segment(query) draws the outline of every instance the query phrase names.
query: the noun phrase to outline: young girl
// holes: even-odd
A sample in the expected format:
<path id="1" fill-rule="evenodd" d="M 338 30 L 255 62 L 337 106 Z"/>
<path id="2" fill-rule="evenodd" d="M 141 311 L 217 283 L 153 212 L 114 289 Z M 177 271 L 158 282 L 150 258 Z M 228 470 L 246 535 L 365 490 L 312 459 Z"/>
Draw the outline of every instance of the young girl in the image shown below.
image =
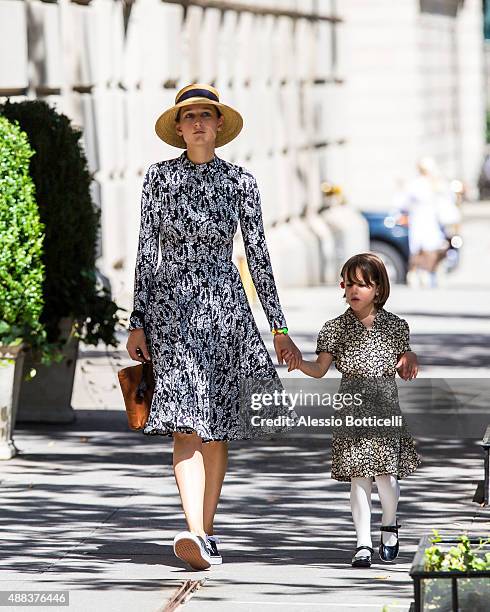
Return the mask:
<path id="1" fill-rule="evenodd" d="M 352 257 L 344 264 L 341 273 L 344 296 L 350 307 L 342 315 L 325 323 L 318 335 L 316 352 L 318 356 L 315 362 L 301 360 L 299 368 L 303 373 L 316 378 L 323 378 L 333 361 L 342 375 L 342 382 L 360 378 L 367 382 L 378 378 L 378 387 L 383 383 L 393 387 L 396 406 L 398 406 L 395 378 L 396 370 L 405 381 L 416 377 L 418 370 L 416 355 L 410 349 L 408 324 L 403 319 L 383 309 L 391 290 L 384 263 L 374 254 L 364 253 Z M 352 514 L 357 536 L 357 547 L 352 560 L 352 567 L 370 567 L 373 553 L 371 535 L 371 490 L 374 477 L 383 511 L 379 554 L 382 561 L 394 561 L 399 551 L 396 514 L 400 491 L 398 480 L 414 472 L 420 463 L 412 436 L 405 429 L 403 433 L 381 437 L 368 436 L 332 436 L 332 479 L 351 483 L 350 497 Z M 286 352 L 285 357 L 289 370 L 294 369 L 293 356 Z"/>

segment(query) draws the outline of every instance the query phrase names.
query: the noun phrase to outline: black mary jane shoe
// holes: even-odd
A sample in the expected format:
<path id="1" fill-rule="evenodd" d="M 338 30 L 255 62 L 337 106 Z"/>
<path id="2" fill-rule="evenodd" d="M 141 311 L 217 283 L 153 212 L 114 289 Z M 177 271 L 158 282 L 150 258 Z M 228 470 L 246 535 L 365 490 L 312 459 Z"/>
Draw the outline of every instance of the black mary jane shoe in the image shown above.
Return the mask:
<path id="1" fill-rule="evenodd" d="M 370 552 L 368 556 L 368 554 L 357 557 L 354 555 L 351 562 L 352 567 L 371 567 L 371 558 L 374 551 L 372 547 L 366 546 L 360 546 L 355 549 L 355 554 L 361 550 L 361 549 L 365 549 Z"/>
<path id="2" fill-rule="evenodd" d="M 380 529 L 381 532 L 386 532 L 395 533 L 397 537 L 397 543 L 393 546 L 388 546 L 383 543 L 382 534 L 381 535 L 381 542 L 379 548 L 379 555 L 382 560 L 386 562 L 390 562 L 395 560 L 398 557 L 399 551 L 398 530 L 401 525 L 397 523 L 396 525 L 392 526 L 381 526 Z"/>

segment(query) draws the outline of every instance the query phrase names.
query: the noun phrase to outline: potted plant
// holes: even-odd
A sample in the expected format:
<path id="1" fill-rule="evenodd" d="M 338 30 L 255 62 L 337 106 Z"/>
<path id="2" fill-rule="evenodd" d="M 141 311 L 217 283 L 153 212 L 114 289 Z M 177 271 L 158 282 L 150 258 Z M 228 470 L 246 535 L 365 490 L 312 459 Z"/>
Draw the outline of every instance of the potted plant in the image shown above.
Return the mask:
<path id="1" fill-rule="evenodd" d="M 410 572 L 414 582 L 415 612 L 437 611 L 442 612 L 458 612 L 462 610 L 470 610 L 474 612 L 487 612 L 490 599 L 490 538 L 470 538 L 465 534 L 455 538 L 441 538 L 435 529 L 433 537 L 427 535 L 421 538 Z"/>
<path id="2" fill-rule="evenodd" d="M 46 333 L 40 321 L 40 315 L 43 307 L 42 286 L 44 275 L 44 266 L 41 258 L 44 235 L 35 198 L 33 181 L 29 175 L 29 161 L 33 154 L 26 135 L 16 126 L 0 115 L 0 242 L 1 246 L 0 253 L 0 459 L 9 459 L 16 454 L 12 433 L 15 422 L 24 357 L 25 342 L 35 345 L 43 344 L 46 340 Z"/>
<path id="3" fill-rule="evenodd" d="M 119 320 L 117 313 L 119 307 L 112 301 L 110 290 L 99 281 L 95 263 L 101 212 L 93 203 L 90 193 L 91 177 L 81 142 L 81 131 L 72 126 L 69 119 L 40 99 L 15 103 L 8 102 L 0 107 L 0 113 L 12 120 L 16 120 L 27 135 L 36 155 L 31 159 L 30 172 L 35 185 L 40 217 L 47 231 L 42 257 L 45 268 L 43 287 L 44 303 L 40 319 L 47 332 L 47 343 L 57 348 L 48 355 L 34 347 L 26 353 L 17 420 L 22 421 L 68 422 L 74 419 L 71 399 L 79 341 L 95 346 L 100 341 L 116 347 L 115 329 Z"/>

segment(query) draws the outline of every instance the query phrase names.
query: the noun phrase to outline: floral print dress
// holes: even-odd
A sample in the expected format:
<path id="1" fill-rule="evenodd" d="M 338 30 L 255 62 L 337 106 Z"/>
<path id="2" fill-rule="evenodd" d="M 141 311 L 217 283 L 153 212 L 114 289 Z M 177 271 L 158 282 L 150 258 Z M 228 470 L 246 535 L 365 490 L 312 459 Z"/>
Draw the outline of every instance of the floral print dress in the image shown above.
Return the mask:
<path id="1" fill-rule="evenodd" d="M 134 306 L 128 329 L 143 328 L 152 360 L 156 383 L 149 417 L 142 433 L 172 436 L 173 432 L 197 433 L 204 442 L 247 438 L 243 424 L 240 402 L 240 381 L 247 378 L 279 381 L 277 373 L 254 320 L 238 270 L 232 261 L 233 238 L 240 223 L 250 273 L 271 329 L 286 326 L 277 293 L 264 233 L 259 192 L 255 178 L 243 168 L 216 157 L 206 163 L 194 164 L 184 151 L 180 157 L 151 165 L 144 178 L 141 203 L 141 221 L 134 282 Z M 159 247 L 162 261 L 157 266 Z"/>
<path id="2" fill-rule="evenodd" d="M 397 361 L 403 353 L 411 350 L 409 342 L 409 328 L 406 321 L 382 308 L 378 309 L 371 328 L 367 329 L 350 307 L 342 315 L 325 323 L 318 335 L 316 353 L 325 352 L 332 354 L 336 367 L 342 374 L 340 392 L 362 391 L 363 405 L 358 413 L 361 417 L 372 413 L 377 416 L 400 415 L 395 377 Z M 332 478 L 341 481 L 350 481 L 352 477 L 371 477 L 382 474 L 393 474 L 399 479 L 405 477 L 416 470 L 420 462 L 413 438 L 405 427 L 393 430 L 387 435 L 333 435 L 332 446 Z"/>

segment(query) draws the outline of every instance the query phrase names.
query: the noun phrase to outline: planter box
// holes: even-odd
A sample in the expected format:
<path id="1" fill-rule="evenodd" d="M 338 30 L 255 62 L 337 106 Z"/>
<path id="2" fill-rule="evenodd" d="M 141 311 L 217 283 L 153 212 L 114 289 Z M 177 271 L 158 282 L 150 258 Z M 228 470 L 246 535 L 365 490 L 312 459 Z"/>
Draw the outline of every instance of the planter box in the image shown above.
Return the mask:
<path id="1" fill-rule="evenodd" d="M 61 336 L 67 338 L 63 351 L 64 359 L 60 362 L 45 366 L 34 360 L 30 351 L 27 351 L 24 362 L 23 374 L 20 391 L 17 418 L 17 422 L 62 423 L 69 423 L 75 421 L 75 413 L 72 407 L 71 402 L 78 350 L 79 340 L 69 335 L 72 323 L 70 319 L 63 319 L 60 324 Z M 31 368 L 35 368 L 37 372 L 33 379 L 24 380 Z"/>
<path id="2" fill-rule="evenodd" d="M 0 460 L 6 460 L 11 458 L 18 453 L 12 437 L 16 417 L 23 366 L 24 356 L 24 344 L 16 346 L 0 346 Z"/>
<path id="3" fill-rule="evenodd" d="M 426 535 L 421 538 L 410 571 L 410 575 L 414 582 L 415 612 L 487 612 L 490 608 L 490 570 L 462 572 L 456 571 L 436 571 L 428 572 L 424 570 L 424 555 L 426 548 L 430 547 L 432 536 Z M 442 538 L 438 544 L 443 550 L 459 544 L 458 538 Z M 482 556 L 490 550 L 490 544 L 482 548 L 478 554 Z M 472 545 L 480 543 L 478 539 L 469 538 Z"/>
<path id="4" fill-rule="evenodd" d="M 487 428 L 481 443 L 484 453 L 484 472 L 483 495 L 483 505 L 487 506 L 490 505 L 490 424 Z"/>

